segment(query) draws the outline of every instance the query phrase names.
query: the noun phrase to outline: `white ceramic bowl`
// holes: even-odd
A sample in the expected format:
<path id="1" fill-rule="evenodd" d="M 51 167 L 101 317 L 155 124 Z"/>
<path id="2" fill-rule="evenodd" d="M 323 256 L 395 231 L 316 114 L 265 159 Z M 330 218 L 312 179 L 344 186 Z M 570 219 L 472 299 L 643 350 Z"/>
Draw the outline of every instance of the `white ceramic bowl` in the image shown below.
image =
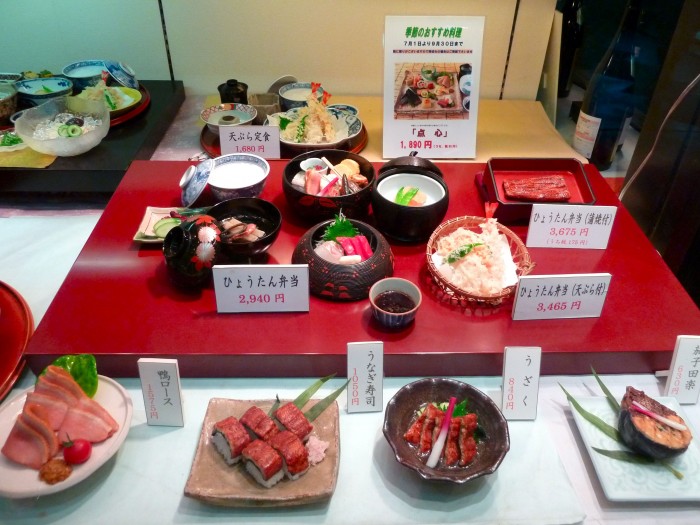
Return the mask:
<path id="1" fill-rule="evenodd" d="M 213 168 L 210 173 L 207 181 L 210 188 L 217 201 L 222 201 L 236 198 L 251 197 L 257 197 L 262 191 L 270 171 L 269 163 L 261 157 L 250 154 L 230 154 L 215 158 Z"/>
<path id="2" fill-rule="evenodd" d="M 15 123 L 15 131 L 29 147 L 41 153 L 59 156 L 73 156 L 85 153 L 99 144 L 109 131 L 110 125 L 110 117 L 106 106 L 100 101 L 92 101 L 75 97 L 61 97 L 47 102 L 39 106 L 25 110 Z M 68 113 L 85 118 L 89 116 L 99 120 L 99 124 L 95 128 L 74 137 L 60 137 L 45 139 L 38 139 L 33 136 L 38 125 L 49 120 L 54 120 L 59 113 Z"/>
<path id="3" fill-rule="evenodd" d="M 426 200 L 425 205 L 431 205 L 443 199 L 446 193 L 444 187 L 436 180 L 426 175 L 415 173 L 396 173 L 385 177 L 380 180 L 377 185 L 377 190 L 380 195 L 393 203 L 399 190 L 401 187 L 416 187 L 426 195 Z"/>
<path id="4" fill-rule="evenodd" d="M 81 91 L 87 87 L 97 85 L 100 81 L 102 77 L 102 72 L 106 70 L 103 60 L 83 60 L 66 65 L 62 71 L 63 75 L 71 80 L 77 92 Z"/>
<path id="5" fill-rule="evenodd" d="M 63 77 L 49 77 L 45 78 L 41 78 L 22 80 L 15 83 L 18 94 L 19 106 L 36 106 L 55 98 L 71 95 L 73 90 L 73 84 L 71 80 Z"/>
<path id="6" fill-rule="evenodd" d="M 244 125 L 251 125 L 257 114 L 257 110 L 251 105 L 232 103 L 222 103 L 205 109 L 200 113 L 200 117 L 206 124 L 209 130 L 218 135 L 220 126 L 228 128 Z M 232 116 L 234 120 L 230 122 L 225 121 Z"/>
<path id="7" fill-rule="evenodd" d="M 280 102 L 282 110 L 286 111 L 293 108 L 303 107 L 307 105 L 307 99 L 311 92 L 312 87 L 310 82 L 295 82 L 282 86 L 279 90 Z M 323 96 L 323 88 L 320 86 L 317 92 L 319 99 Z"/>

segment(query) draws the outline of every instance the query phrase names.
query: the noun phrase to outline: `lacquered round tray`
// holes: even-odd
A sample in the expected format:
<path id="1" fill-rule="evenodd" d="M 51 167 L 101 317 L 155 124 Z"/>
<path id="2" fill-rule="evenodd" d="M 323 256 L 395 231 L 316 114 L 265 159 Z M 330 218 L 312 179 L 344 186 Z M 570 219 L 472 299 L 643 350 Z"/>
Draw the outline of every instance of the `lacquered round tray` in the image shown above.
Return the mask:
<path id="1" fill-rule="evenodd" d="M 213 158 L 221 156 L 221 148 L 219 134 L 212 132 L 207 126 L 203 126 L 200 136 L 200 143 L 203 149 L 209 156 Z M 357 136 L 341 144 L 337 149 L 357 153 L 361 152 L 367 144 L 368 140 L 368 133 L 363 123 L 361 131 Z M 327 148 L 323 146 L 303 148 L 299 148 L 292 150 L 281 143 L 280 150 L 281 159 L 291 159 L 302 153 Z"/>
<path id="2" fill-rule="evenodd" d="M 25 365 L 24 352 L 34 330 L 34 319 L 29 306 L 20 294 L 12 287 L 0 281 L 0 400 L 7 394 L 14 384 Z"/>

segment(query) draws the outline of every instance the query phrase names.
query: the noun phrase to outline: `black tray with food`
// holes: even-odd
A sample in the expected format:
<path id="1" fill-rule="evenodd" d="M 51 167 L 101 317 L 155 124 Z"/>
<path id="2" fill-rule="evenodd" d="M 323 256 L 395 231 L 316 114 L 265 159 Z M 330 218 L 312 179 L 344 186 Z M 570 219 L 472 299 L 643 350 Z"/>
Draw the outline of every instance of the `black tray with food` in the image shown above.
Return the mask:
<path id="1" fill-rule="evenodd" d="M 486 203 L 491 216 L 506 224 L 529 222 L 533 203 L 583 205 L 594 205 L 596 199 L 581 162 L 573 158 L 492 158 L 487 163 L 485 171 L 475 181 Z"/>

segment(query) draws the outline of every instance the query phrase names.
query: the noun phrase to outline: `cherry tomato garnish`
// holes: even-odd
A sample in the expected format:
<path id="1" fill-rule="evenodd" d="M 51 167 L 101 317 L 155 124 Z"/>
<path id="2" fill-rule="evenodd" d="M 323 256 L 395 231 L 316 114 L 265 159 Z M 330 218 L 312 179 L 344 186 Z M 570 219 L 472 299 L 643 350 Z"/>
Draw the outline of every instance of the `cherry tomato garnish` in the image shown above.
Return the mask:
<path id="1" fill-rule="evenodd" d="M 90 441 L 81 438 L 73 440 L 69 437 L 67 442 L 63 442 L 63 455 L 66 462 L 70 464 L 80 464 L 85 462 L 90 458 L 92 450 L 92 445 Z"/>

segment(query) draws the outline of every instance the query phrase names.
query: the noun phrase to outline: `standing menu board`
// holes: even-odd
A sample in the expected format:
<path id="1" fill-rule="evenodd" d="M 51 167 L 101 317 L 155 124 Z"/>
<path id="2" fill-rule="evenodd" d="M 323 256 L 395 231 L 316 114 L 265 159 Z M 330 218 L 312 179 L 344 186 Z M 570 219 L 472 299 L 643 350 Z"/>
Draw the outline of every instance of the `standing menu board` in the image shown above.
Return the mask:
<path id="1" fill-rule="evenodd" d="M 476 154 L 476 136 L 480 77 L 484 23 L 484 17 L 472 16 L 405 17 L 388 16 L 385 22 L 384 49 L 384 115 L 383 158 L 403 157 L 415 150 L 419 156 L 431 158 L 474 158 Z"/>

